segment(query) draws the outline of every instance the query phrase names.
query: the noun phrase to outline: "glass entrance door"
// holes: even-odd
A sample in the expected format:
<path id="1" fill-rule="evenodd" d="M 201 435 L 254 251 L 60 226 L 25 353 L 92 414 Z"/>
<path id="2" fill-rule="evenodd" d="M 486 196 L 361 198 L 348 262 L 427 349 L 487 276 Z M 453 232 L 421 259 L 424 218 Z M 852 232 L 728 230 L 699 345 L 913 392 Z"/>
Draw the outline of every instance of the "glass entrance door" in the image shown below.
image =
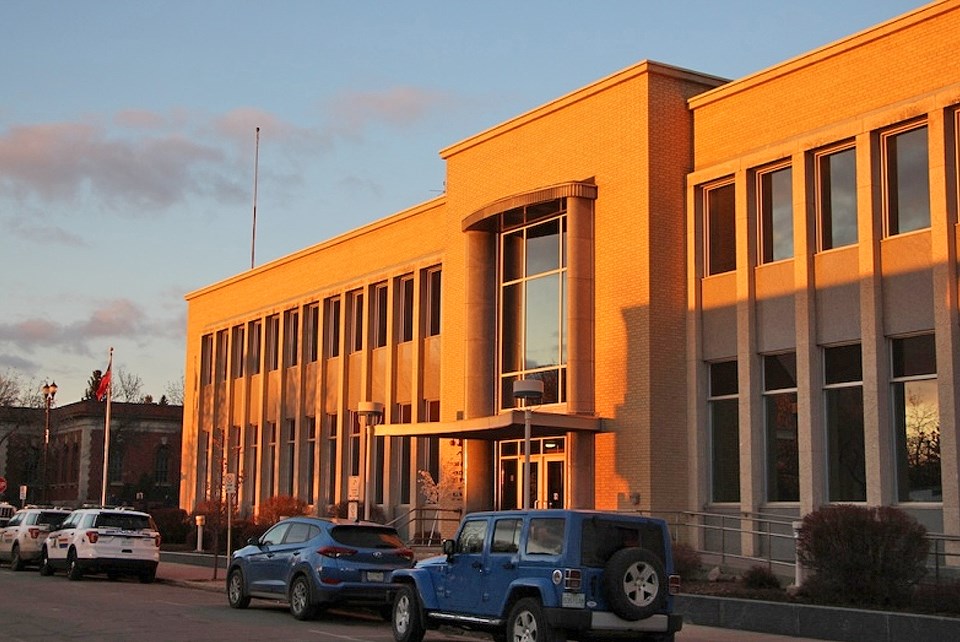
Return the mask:
<path id="1" fill-rule="evenodd" d="M 564 508 L 565 501 L 565 438 L 540 438 L 531 440 L 530 473 L 530 508 Z M 507 441 L 498 443 L 498 509 L 505 510 L 522 508 L 524 455 L 522 441 Z"/>

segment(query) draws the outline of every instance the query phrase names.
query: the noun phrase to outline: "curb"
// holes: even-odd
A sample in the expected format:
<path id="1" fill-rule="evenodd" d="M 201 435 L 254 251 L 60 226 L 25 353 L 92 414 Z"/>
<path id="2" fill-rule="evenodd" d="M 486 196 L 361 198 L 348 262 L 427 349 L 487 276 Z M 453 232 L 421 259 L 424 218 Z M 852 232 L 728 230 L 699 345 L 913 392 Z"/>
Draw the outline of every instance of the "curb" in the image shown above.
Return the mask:
<path id="1" fill-rule="evenodd" d="M 849 642 L 868 640 L 872 642 L 901 642 L 905 640 L 935 640 L 960 639 L 960 618 L 956 618 L 860 609 L 796 604 L 684 594 L 674 596 L 675 611 L 683 616 L 685 622 L 705 626 L 745 630 L 772 634 Z"/>

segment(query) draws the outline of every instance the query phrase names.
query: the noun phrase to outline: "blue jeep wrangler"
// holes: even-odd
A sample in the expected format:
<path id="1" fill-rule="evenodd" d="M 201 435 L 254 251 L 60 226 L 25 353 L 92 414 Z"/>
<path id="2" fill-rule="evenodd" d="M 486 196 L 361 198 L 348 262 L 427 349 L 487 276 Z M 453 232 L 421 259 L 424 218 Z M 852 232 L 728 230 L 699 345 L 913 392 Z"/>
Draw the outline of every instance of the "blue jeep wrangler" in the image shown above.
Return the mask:
<path id="1" fill-rule="evenodd" d="M 497 642 L 546 642 L 619 638 L 671 641 L 682 625 L 682 617 L 673 613 L 672 594 L 679 590 L 679 577 L 672 574 L 672 552 L 667 526 L 663 520 L 622 513 L 579 510 L 486 511 L 465 516 L 455 539 L 442 542 L 444 555 L 423 560 L 413 568 L 394 571 L 392 580 L 400 585 L 393 604 L 392 627 L 396 642 L 421 642 L 426 630 L 445 625 L 491 633 Z"/>

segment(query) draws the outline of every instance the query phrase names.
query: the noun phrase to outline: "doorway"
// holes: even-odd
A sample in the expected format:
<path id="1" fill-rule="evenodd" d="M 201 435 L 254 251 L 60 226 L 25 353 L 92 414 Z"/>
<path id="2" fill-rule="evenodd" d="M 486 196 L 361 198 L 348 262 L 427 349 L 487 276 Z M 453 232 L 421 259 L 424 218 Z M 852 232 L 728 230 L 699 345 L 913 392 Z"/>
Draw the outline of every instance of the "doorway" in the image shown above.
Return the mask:
<path id="1" fill-rule="evenodd" d="M 557 509 L 565 507 L 565 472 L 566 466 L 565 437 L 532 438 L 530 458 L 530 507 L 536 509 Z M 498 441 L 498 477 L 497 500 L 498 508 L 502 510 L 522 508 L 524 454 L 522 440 Z"/>

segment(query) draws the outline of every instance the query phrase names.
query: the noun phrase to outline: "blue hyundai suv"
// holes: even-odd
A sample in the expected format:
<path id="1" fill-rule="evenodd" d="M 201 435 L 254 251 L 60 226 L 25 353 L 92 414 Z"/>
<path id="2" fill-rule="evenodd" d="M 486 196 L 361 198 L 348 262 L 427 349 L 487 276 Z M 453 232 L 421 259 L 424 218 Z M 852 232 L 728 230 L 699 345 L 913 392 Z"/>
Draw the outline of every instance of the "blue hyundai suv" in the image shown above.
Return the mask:
<path id="1" fill-rule="evenodd" d="M 497 642 L 552 642 L 572 637 L 579 640 L 620 638 L 671 641 L 682 625 L 682 616 L 673 613 L 673 594 L 679 591 L 679 576 L 673 575 L 671 542 L 665 521 L 633 514 L 582 510 L 488 511 L 465 516 L 454 539 L 442 542 L 444 555 L 423 560 L 413 568 L 394 571 L 393 581 L 399 585 L 393 605 L 392 628 L 396 642 L 420 642 L 428 629 L 444 625 L 490 632 Z"/>
<path id="2" fill-rule="evenodd" d="M 402 541 L 394 528 L 374 523 L 312 517 L 292 517 L 277 522 L 258 539 L 250 540 L 249 545 L 233 553 L 227 575 L 227 595 L 230 606 L 239 609 L 246 608 L 253 597 L 288 601 L 292 615 L 299 620 L 311 619 L 319 610 L 334 604 L 348 603 L 372 607 L 379 610 L 385 619 L 389 619 L 393 597 L 398 586 L 392 582 L 392 573 L 397 569 L 412 567 L 415 555 Z"/>

